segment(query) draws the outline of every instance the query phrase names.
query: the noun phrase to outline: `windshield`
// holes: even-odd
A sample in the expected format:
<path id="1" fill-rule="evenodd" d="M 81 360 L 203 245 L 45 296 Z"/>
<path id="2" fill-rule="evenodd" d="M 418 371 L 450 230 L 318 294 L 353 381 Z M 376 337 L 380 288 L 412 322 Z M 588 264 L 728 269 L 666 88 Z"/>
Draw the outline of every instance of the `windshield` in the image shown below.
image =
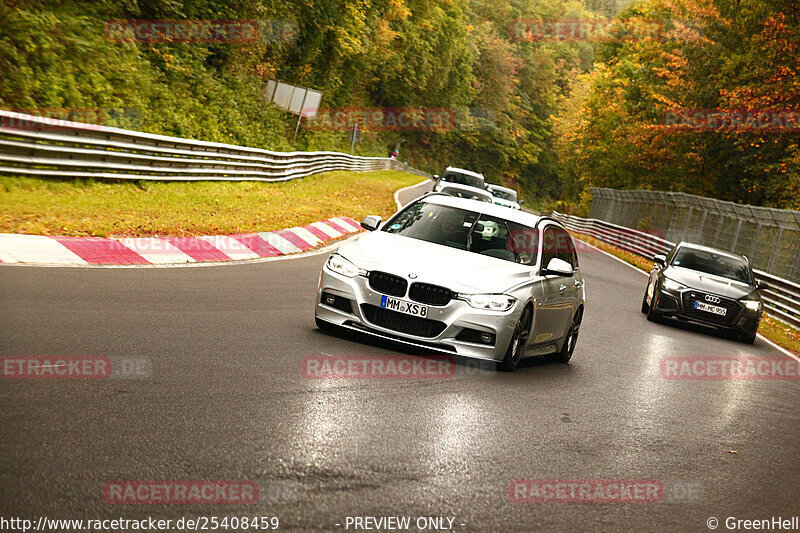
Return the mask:
<path id="1" fill-rule="evenodd" d="M 453 187 L 444 187 L 441 192 L 457 197 L 470 199 L 488 202 L 492 202 L 491 196 L 484 194 L 480 194 L 480 192 L 474 192 Z"/>
<path id="2" fill-rule="evenodd" d="M 680 248 L 676 254 L 671 265 L 693 270 L 750 284 L 754 283 L 753 282 L 750 270 L 748 264 L 743 260 L 738 258 L 707 251 L 699 250 L 688 248 Z"/>
<path id="3" fill-rule="evenodd" d="M 480 188 L 484 188 L 484 183 L 481 178 L 473 176 L 449 171 L 451 172 L 445 172 L 442 177 L 442 181 Z"/>
<path id="4" fill-rule="evenodd" d="M 525 265 L 535 265 L 537 260 L 538 246 L 538 230 L 506 220 L 477 213 L 471 211 L 425 202 L 417 202 L 406 209 L 386 226 L 383 231 L 438 244 Z"/>
<path id="5" fill-rule="evenodd" d="M 517 196 L 515 192 L 506 191 L 494 189 L 490 192 L 492 192 L 493 196 L 506 200 L 514 202 L 518 201 L 517 200 Z"/>

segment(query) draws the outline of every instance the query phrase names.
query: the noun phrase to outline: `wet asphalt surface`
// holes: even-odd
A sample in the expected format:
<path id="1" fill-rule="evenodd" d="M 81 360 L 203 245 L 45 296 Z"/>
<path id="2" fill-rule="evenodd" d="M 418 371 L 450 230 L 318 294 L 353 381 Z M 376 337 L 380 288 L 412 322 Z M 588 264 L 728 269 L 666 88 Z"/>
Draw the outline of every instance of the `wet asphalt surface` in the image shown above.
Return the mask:
<path id="1" fill-rule="evenodd" d="M 145 360 L 148 374 L 132 379 L 0 381 L 0 516 L 61 518 L 277 516 L 284 531 L 345 531 L 347 516 L 409 516 L 414 532 L 417 517 L 452 517 L 452 531 L 707 531 L 707 518 L 727 519 L 800 516 L 800 381 L 778 380 L 666 380 L 660 369 L 664 357 L 753 356 L 790 360 L 759 338 L 752 347 L 700 329 L 648 322 L 639 310 L 646 277 L 599 252 L 581 251 L 580 264 L 586 281 L 587 309 L 574 357 L 568 366 L 529 359 L 515 373 L 500 373 L 458 361 L 455 373 L 442 379 L 307 379 L 300 370 L 303 358 L 310 355 L 421 356 L 386 343 L 323 333 L 314 327 L 313 310 L 318 275 L 327 253 L 264 263 L 204 267 L 131 269 L 0 267 L 0 356 L 85 355 Z M 112 480 L 251 480 L 259 484 L 259 502 L 245 505 L 120 505 L 106 502 L 102 487 Z M 593 480 L 651 480 L 664 489 L 658 501 L 626 503 L 519 503 L 510 498 L 510 483 L 522 479 Z"/>

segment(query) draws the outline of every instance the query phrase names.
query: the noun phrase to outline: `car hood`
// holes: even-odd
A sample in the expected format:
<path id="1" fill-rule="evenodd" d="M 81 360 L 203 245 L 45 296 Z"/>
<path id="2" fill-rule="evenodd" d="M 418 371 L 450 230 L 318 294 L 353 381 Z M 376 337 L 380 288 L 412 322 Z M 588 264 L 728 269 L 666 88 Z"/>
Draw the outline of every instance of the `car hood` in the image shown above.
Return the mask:
<path id="1" fill-rule="evenodd" d="M 689 287 L 702 291 L 735 299 L 739 299 L 754 292 L 754 287 L 744 283 L 680 267 L 671 266 L 664 270 L 665 276 Z"/>
<path id="2" fill-rule="evenodd" d="M 441 285 L 457 292 L 474 293 L 501 293 L 519 284 L 536 276 L 534 268 L 499 259 L 420 240 L 380 231 L 375 231 L 363 234 L 354 241 L 348 242 L 338 249 L 338 253 L 359 267 L 368 270 L 378 270 L 390 273 L 409 279 L 409 274 L 417 274 L 415 281 Z"/>

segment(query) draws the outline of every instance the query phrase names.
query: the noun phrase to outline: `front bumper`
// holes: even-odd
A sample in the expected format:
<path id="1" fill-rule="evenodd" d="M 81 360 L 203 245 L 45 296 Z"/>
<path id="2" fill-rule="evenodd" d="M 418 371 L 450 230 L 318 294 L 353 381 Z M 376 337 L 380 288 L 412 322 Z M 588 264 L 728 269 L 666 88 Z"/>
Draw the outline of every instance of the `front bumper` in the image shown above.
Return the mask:
<path id="1" fill-rule="evenodd" d="M 443 306 L 428 305 L 429 313 L 427 320 L 438 322 L 421 336 L 399 330 L 393 326 L 400 325 L 403 317 L 387 316 L 391 311 L 380 311 L 382 320 L 377 320 L 375 308 L 380 308 L 382 294 L 372 289 L 367 278 L 363 276 L 349 278 L 330 271 L 326 264 L 321 273 L 316 300 L 315 317 L 328 323 L 393 341 L 439 352 L 484 360 L 502 361 L 522 310 L 522 303 L 518 302 L 507 312 L 485 311 L 471 307 L 467 302 L 455 299 Z M 494 337 L 492 343 L 480 342 L 480 333 L 487 333 Z M 336 298 L 332 304 L 325 303 L 323 295 L 331 295 Z M 412 301 L 407 295 L 398 298 L 407 301 Z"/>
<path id="2" fill-rule="evenodd" d="M 684 321 L 702 324 L 720 329 L 744 333 L 751 333 L 757 330 L 762 314 L 761 310 L 750 310 L 736 300 L 724 298 L 728 305 L 722 304 L 729 309 L 725 317 L 719 317 L 710 313 L 693 309 L 690 303 L 694 301 L 693 295 L 699 292 L 692 289 L 685 289 L 678 291 L 667 290 L 662 287 L 657 290 L 652 301 L 657 311 L 666 317 L 672 317 Z"/>

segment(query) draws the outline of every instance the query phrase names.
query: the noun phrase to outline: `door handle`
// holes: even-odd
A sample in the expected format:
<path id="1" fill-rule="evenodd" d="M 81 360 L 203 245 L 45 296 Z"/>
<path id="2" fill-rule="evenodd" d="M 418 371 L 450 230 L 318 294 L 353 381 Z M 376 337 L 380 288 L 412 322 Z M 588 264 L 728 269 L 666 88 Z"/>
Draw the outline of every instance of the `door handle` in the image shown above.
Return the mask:
<path id="1" fill-rule="evenodd" d="M 574 282 L 574 286 L 576 287 L 580 287 L 582 285 L 581 281 L 577 280 Z"/>
<path id="2" fill-rule="evenodd" d="M 560 291 L 562 292 L 567 288 L 565 284 L 564 286 L 563 283 L 560 287 Z"/>

